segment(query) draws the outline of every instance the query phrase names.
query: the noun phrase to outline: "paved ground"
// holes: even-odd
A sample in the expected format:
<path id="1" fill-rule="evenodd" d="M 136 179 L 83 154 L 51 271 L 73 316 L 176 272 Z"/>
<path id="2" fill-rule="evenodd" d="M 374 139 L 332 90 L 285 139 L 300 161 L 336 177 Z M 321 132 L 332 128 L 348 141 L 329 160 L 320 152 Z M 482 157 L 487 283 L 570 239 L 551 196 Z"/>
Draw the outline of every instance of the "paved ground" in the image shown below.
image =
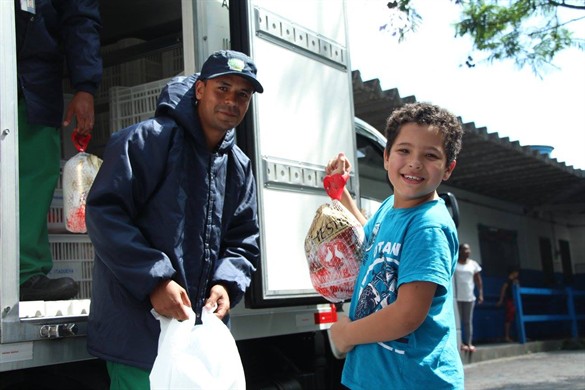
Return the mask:
<path id="1" fill-rule="evenodd" d="M 541 352 L 468 364 L 464 366 L 465 374 L 465 390 L 581 390 L 585 390 L 585 350 Z"/>

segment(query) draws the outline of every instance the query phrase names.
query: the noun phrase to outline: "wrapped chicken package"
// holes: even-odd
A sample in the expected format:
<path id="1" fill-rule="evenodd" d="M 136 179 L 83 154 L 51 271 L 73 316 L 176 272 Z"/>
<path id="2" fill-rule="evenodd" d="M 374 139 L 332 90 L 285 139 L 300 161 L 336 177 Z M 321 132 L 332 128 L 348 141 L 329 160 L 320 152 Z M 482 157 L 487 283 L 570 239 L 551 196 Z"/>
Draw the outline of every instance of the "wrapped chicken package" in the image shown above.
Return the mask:
<path id="1" fill-rule="evenodd" d="M 63 169 L 63 209 L 66 229 L 70 232 L 75 233 L 87 233 L 85 221 L 85 208 L 87 196 L 102 162 L 100 158 L 84 151 L 90 139 L 89 134 L 81 139 L 75 132 L 72 137 L 75 146 L 79 152 L 68 160 Z"/>
<path id="2" fill-rule="evenodd" d="M 341 302 L 351 298 L 361 262 L 363 251 L 364 233 L 363 228 L 359 222 L 339 201 L 343 187 L 349 176 L 350 175 L 333 175 L 338 177 L 334 179 L 330 176 L 326 177 L 325 187 L 333 202 L 321 205 L 316 213 L 305 240 L 305 252 L 309 267 L 311 282 L 318 293 L 330 302 Z M 342 183 L 340 192 L 338 191 L 340 183 Z"/>

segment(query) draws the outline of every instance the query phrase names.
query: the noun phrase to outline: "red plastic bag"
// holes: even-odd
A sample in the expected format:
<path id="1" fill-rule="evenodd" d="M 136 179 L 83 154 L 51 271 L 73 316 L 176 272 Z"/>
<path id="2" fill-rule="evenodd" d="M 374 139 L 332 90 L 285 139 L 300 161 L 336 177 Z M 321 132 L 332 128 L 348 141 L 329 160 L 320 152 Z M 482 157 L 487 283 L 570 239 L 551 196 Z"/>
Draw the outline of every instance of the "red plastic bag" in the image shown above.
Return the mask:
<path id="1" fill-rule="evenodd" d="M 84 151 L 88 143 L 91 136 L 89 134 L 82 137 L 74 132 L 72 136 L 73 143 L 79 152 L 68 160 L 63 169 L 63 199 L 65 226 L 68 231 L 75 233 L 86 233 L 85 212 L 86 199 L 92 184 L 103 161 L 95 155 L 89 154 Z"/>
<path id="2" fill-rule="evenodd" d="M 318 293 L 330 302 L 341 302 L 351 298 L 361 262 L 363 250 L 364 234 L 363 228 L 357 219 L 343 206 L 339 200 L 348 175 L 333 175 L 325 178 L 324 185 L 329 195 L 334 198 L 330 204 L 325 204 L 319 207 L 307 234 L 305 241 L 305 252 L 309 267 L 311 282 Z"/>

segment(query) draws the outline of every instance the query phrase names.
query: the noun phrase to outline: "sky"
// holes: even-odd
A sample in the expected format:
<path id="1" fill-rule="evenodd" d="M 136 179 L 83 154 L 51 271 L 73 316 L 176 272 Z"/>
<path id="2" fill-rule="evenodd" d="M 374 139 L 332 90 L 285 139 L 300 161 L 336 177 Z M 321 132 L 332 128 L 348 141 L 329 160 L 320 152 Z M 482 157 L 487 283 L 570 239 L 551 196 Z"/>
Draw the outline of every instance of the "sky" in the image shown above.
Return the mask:
<path id="1" fill-rule="evenodd" d="M 563 51 L 552 61 L 555 66 L 544 69 L 540 78 L 528 67 L 520 69 L 510 60 L 489 63 L 476 60 L 473 68 L 462 65 L 470 53 L 477 60 L 486 54 L 473 54 L 471 40 L 467 37 L 455 38 L 453 23 L 460 17 L 460 8 L 448 0 L 414 0 L 413 5 L 423 19 L 417 30 L 400 43 L 389 32 L 380 31 L 380 27 L 391 19 L 385 0 L 348 0 L 348 9 L 350 62 L 353 70 L 359 70 L 363 80 L 379 79 L 383 90 L 397 88 L 401 98 L 414 95 L 417 101 L 424 101 L 442 106 L 460 117 L 464 123 L 473 122 L 477 128 L 485 127 L 488 132 L 517 141 L 522 145 L 548 145 L 554 147 L 550 157 L 575 168 L 585 169 L 585 52 L 574 49 Z M 585 37 L 585 19 L 573 25 L 576 36 Z M 585 16 L 584 11 L 573 11 L 571 18 Z"/>

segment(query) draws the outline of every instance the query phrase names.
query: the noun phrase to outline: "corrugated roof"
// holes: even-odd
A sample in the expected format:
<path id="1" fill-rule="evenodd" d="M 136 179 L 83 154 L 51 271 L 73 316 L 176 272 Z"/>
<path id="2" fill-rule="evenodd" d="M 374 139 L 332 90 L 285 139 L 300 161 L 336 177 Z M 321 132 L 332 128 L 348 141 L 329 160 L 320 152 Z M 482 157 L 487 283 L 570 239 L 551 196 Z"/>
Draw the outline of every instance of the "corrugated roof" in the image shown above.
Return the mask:
<path id="1" fill-rule="evenodd" d="M 478 128 L 471 122 L 462 124 L 465 130 L 462 150 L 458 158 L 457 167 L 447 184 L 452 187 L 461 189 L 522 205 L 528 210 L 545 210 L 585 214 L 585 171 L 575 168 L 539 152 L 528 146 L 523 146 L 517 141 L 512 141 L 507 137 L 501 137 L 496 133 L 489 133 L 485 127 Z M 415 96 L 401 97 L 397 89 L 382 90 L 378 79 L 362 81 L 359 70 L 352 71 L 355 115 L 383 133 L 387 118 L 393 110 L 407 103 L 416 102 Z"/>

